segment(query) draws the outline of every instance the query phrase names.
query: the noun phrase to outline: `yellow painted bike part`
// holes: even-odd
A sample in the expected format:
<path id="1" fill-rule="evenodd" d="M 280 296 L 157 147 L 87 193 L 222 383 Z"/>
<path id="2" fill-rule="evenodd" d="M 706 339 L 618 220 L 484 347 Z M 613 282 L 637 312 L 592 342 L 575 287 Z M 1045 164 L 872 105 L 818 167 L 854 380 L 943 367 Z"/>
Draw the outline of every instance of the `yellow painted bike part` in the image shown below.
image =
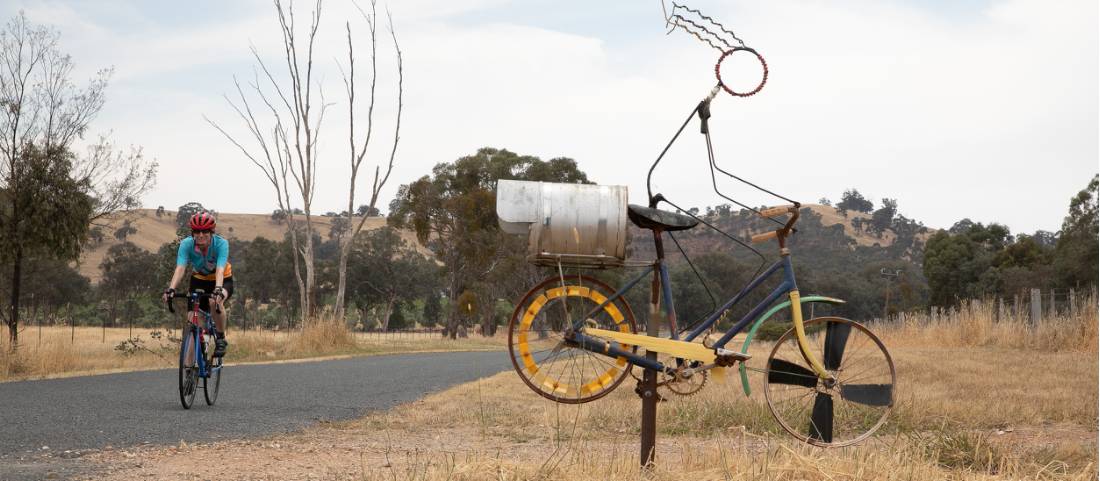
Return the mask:
<path id="1" fill-rule="evenodd" d="M 819 360 L 813 354 L 809 348 L 809 343 L 806 337 L 802 316 L 799 290 L 793 290 L 789 293 L 791 304 L 792 319 L 798 343 L 804 356 L 818 376 L 823 379 L 827 379 L 831 378 Z"/>
<path id="2" fill-rule="evenodd" d="M 549 300 L 564 296 L 575 296 L 586 297 L 601 305 L 607 298 L 596 290 L 580 286 L 566 286 L 550 289 L 533 300 L 521 320 L 521 327 L 517 342 L 524 370 L 531 374 L 531 381 L 553 393 L 566 396 L 575 397 L 579 394 L 584 395 L 596 392 L 610 384 L 627 364 L 626 357 L 618 357 L 615 365 L 579 388 L 549 376 L 547 372 L 541 372 L 532 355 L 527 335 L 533 320 Z M 619 326 L 622 331 L 629 332 L 629 324 L 624 322 L 624 315 L 614 304 L 607 304 L 603 309 Z M 630 349 L 630 345 L 624 345 L 623 349 Z"/>
<path id="3" fill-rule="evenodd" d="M 634 345 L 642 347 L 649 351 L 668 354 L 678 358 L 688 359 L 711 363 L 715 362 L 716 356 L 714 350 L 698 343 L 661 338 L 644 335 L 586 327 L 583 332 L 589 335 L 613 340 L 623 344 Z"/>

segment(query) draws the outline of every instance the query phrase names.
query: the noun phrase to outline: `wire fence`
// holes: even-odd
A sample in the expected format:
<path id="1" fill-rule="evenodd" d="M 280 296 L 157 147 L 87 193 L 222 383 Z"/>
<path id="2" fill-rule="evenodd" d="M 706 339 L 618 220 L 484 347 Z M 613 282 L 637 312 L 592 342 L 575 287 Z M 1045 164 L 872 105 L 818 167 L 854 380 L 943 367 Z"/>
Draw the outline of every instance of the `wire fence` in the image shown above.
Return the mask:
<path id="1" fill-rule="evenodd" d="M 992 305 L 993 321 L 998 322 L 1026 322 L 1034 325 L 1049 320 L 1065 317 L 1078 317 L 1085 308 L 1096 311 L 1098 307 L 1095 303 L 1098 298 L 1096 285 L 1084 289 L 1062 288 L 1053 288 L 1045 290 L 1035 288 L 1023 290 L 1010 297 L 994 297 L 981 300 Z M 952 308 L 930 307 L 929 314 L 933 317 L 950 317 L 956 310 Z"/>

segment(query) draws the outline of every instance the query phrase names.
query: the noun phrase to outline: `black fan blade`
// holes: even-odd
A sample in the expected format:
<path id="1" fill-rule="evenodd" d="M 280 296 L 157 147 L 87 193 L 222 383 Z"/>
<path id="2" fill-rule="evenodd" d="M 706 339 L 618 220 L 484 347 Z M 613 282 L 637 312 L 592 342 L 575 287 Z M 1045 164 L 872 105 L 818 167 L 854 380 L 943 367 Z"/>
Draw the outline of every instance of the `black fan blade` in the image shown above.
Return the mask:
<path id="1" fill-rule="evenodd" d="M 831 443 L 833 436 L 833 400 L 831 395 L 819 392 L 815 399 L 809 430 L 809 437 L 812 439 L 818 439 L 827 443 Z"/>
<path id="2" fill-rule="evenodd" d="M 808 369 L 803 367 L 781 359 L 772 359 L 769 367 L 768 376 L 768 383 L 773 383 L 803 386 L 810 388 L 814 388 L 817 384 L 818 380 L 818 376 Z"/>
<path id="3" fill-rule="evenodd" d="M 827 322 L 825 342 L 824 363 L 825 369 L 832 370 L 839 369 L 851 329 L 851 325 L 846 323 L 836 322 Z"/>
<path id="4" fill-rule="evenodd" d="M 853 385 L 842 385 L 840 388 L 840 394 L 843 399 L 857 403 L 872 406 L 888 406 L 892 404 L 892 384 L 857 384 Z"/>

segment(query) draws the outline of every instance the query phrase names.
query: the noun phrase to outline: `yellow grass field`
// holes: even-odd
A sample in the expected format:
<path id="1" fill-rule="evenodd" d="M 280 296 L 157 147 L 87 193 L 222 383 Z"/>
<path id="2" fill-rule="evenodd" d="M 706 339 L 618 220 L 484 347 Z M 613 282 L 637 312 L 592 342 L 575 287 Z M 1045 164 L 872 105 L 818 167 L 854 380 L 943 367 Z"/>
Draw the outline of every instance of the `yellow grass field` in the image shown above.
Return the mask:
<path id="1" fill-rule="evenodd" d="M 638 467 L 639 399 L 630 380 L 605 399 L 577 406 L 553 403 L 532 393 L 512 371 L 452 388 L 419 401 L 353 421 L 325 424 L 297 434 L 202 444 L 102 452 L 89 458 L 112 467 L 110 479 L 200 479 L 210 462 L 233 467 L 226 479 L 443 481 L 448 480 L 741 480 L 1097 480 L 1098 366 L 1096 301 L 1078 315 L 1048 319 L 1036 327 L 1017 321 L 994 322 L 990 308 L 978 302 L 941 317 L 911 316 L 888 327 L 875 326 L 892 352 L 898 375 L 898 402 L 889 421 L 873 439 L 851 448 L 820 449 L 799 443 L 778 428 L 761 397 L 762 374 L 752 373 L 754 396 L 746 399 L 732 371 L 724 383 L 714 379 L 699 394 L 689 397 L 670 396 L 658 407 L 657 466 L 643 473 Z M 768 343 L 760 343 L 750 363 L 763 363 Z"/>
<path id="2" fill-rule="evenodd" d="M 178 364 L 179 330 L 159 331 L 159 338 L 155 338 L 151 329 L 133 329 L 133 336 L 141 340 L 136 344 L 128 343 L 128 349 L 121 350 L 117 347 L 129 339 L 130 332 L 127 328 L 63 327 L 42 327 L 40 337 L 38 329 L 31 327 L 20 333 L 20 348 L 15 354 L 0 348 L 0 381 L 31 379 L 174 367 Z M 319 322 L 313 329 L 285 331 L 231 330 L 227 337 L 231 344 L 226 363 L 258 362 L 349 355 L 456 350 L 497 350 L 505 348 L 505 341 L 478 337 L 456 340 L 442 339 L 438 333 L 355 333 L 333 327 L 331 323 Z M 6 329 L 0 329 L 0 335 L 7 336 Z"/>

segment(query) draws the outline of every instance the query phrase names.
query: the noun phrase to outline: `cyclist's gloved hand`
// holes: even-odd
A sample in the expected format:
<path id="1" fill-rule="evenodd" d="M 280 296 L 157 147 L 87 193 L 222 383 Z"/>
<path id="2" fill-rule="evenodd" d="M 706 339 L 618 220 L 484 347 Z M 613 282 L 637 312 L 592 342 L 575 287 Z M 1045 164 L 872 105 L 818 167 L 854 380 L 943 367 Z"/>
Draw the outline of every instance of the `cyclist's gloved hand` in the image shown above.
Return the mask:
<path id="1" fill-rule="evenodd" d="M 212 295 L 216 297 L 216 301 L 219 302 L 223 301 L 227 296 L 226 292 L 222 286 L 218 286 L 213 289 Z"/>
<path id="2" fill-rule="evenodd" d="M 174 295 L 175 295 L 176 291 L 174 288 L 168 288 L 163 292 L 162 299 L 165 303 L 170 302 Z"/>

